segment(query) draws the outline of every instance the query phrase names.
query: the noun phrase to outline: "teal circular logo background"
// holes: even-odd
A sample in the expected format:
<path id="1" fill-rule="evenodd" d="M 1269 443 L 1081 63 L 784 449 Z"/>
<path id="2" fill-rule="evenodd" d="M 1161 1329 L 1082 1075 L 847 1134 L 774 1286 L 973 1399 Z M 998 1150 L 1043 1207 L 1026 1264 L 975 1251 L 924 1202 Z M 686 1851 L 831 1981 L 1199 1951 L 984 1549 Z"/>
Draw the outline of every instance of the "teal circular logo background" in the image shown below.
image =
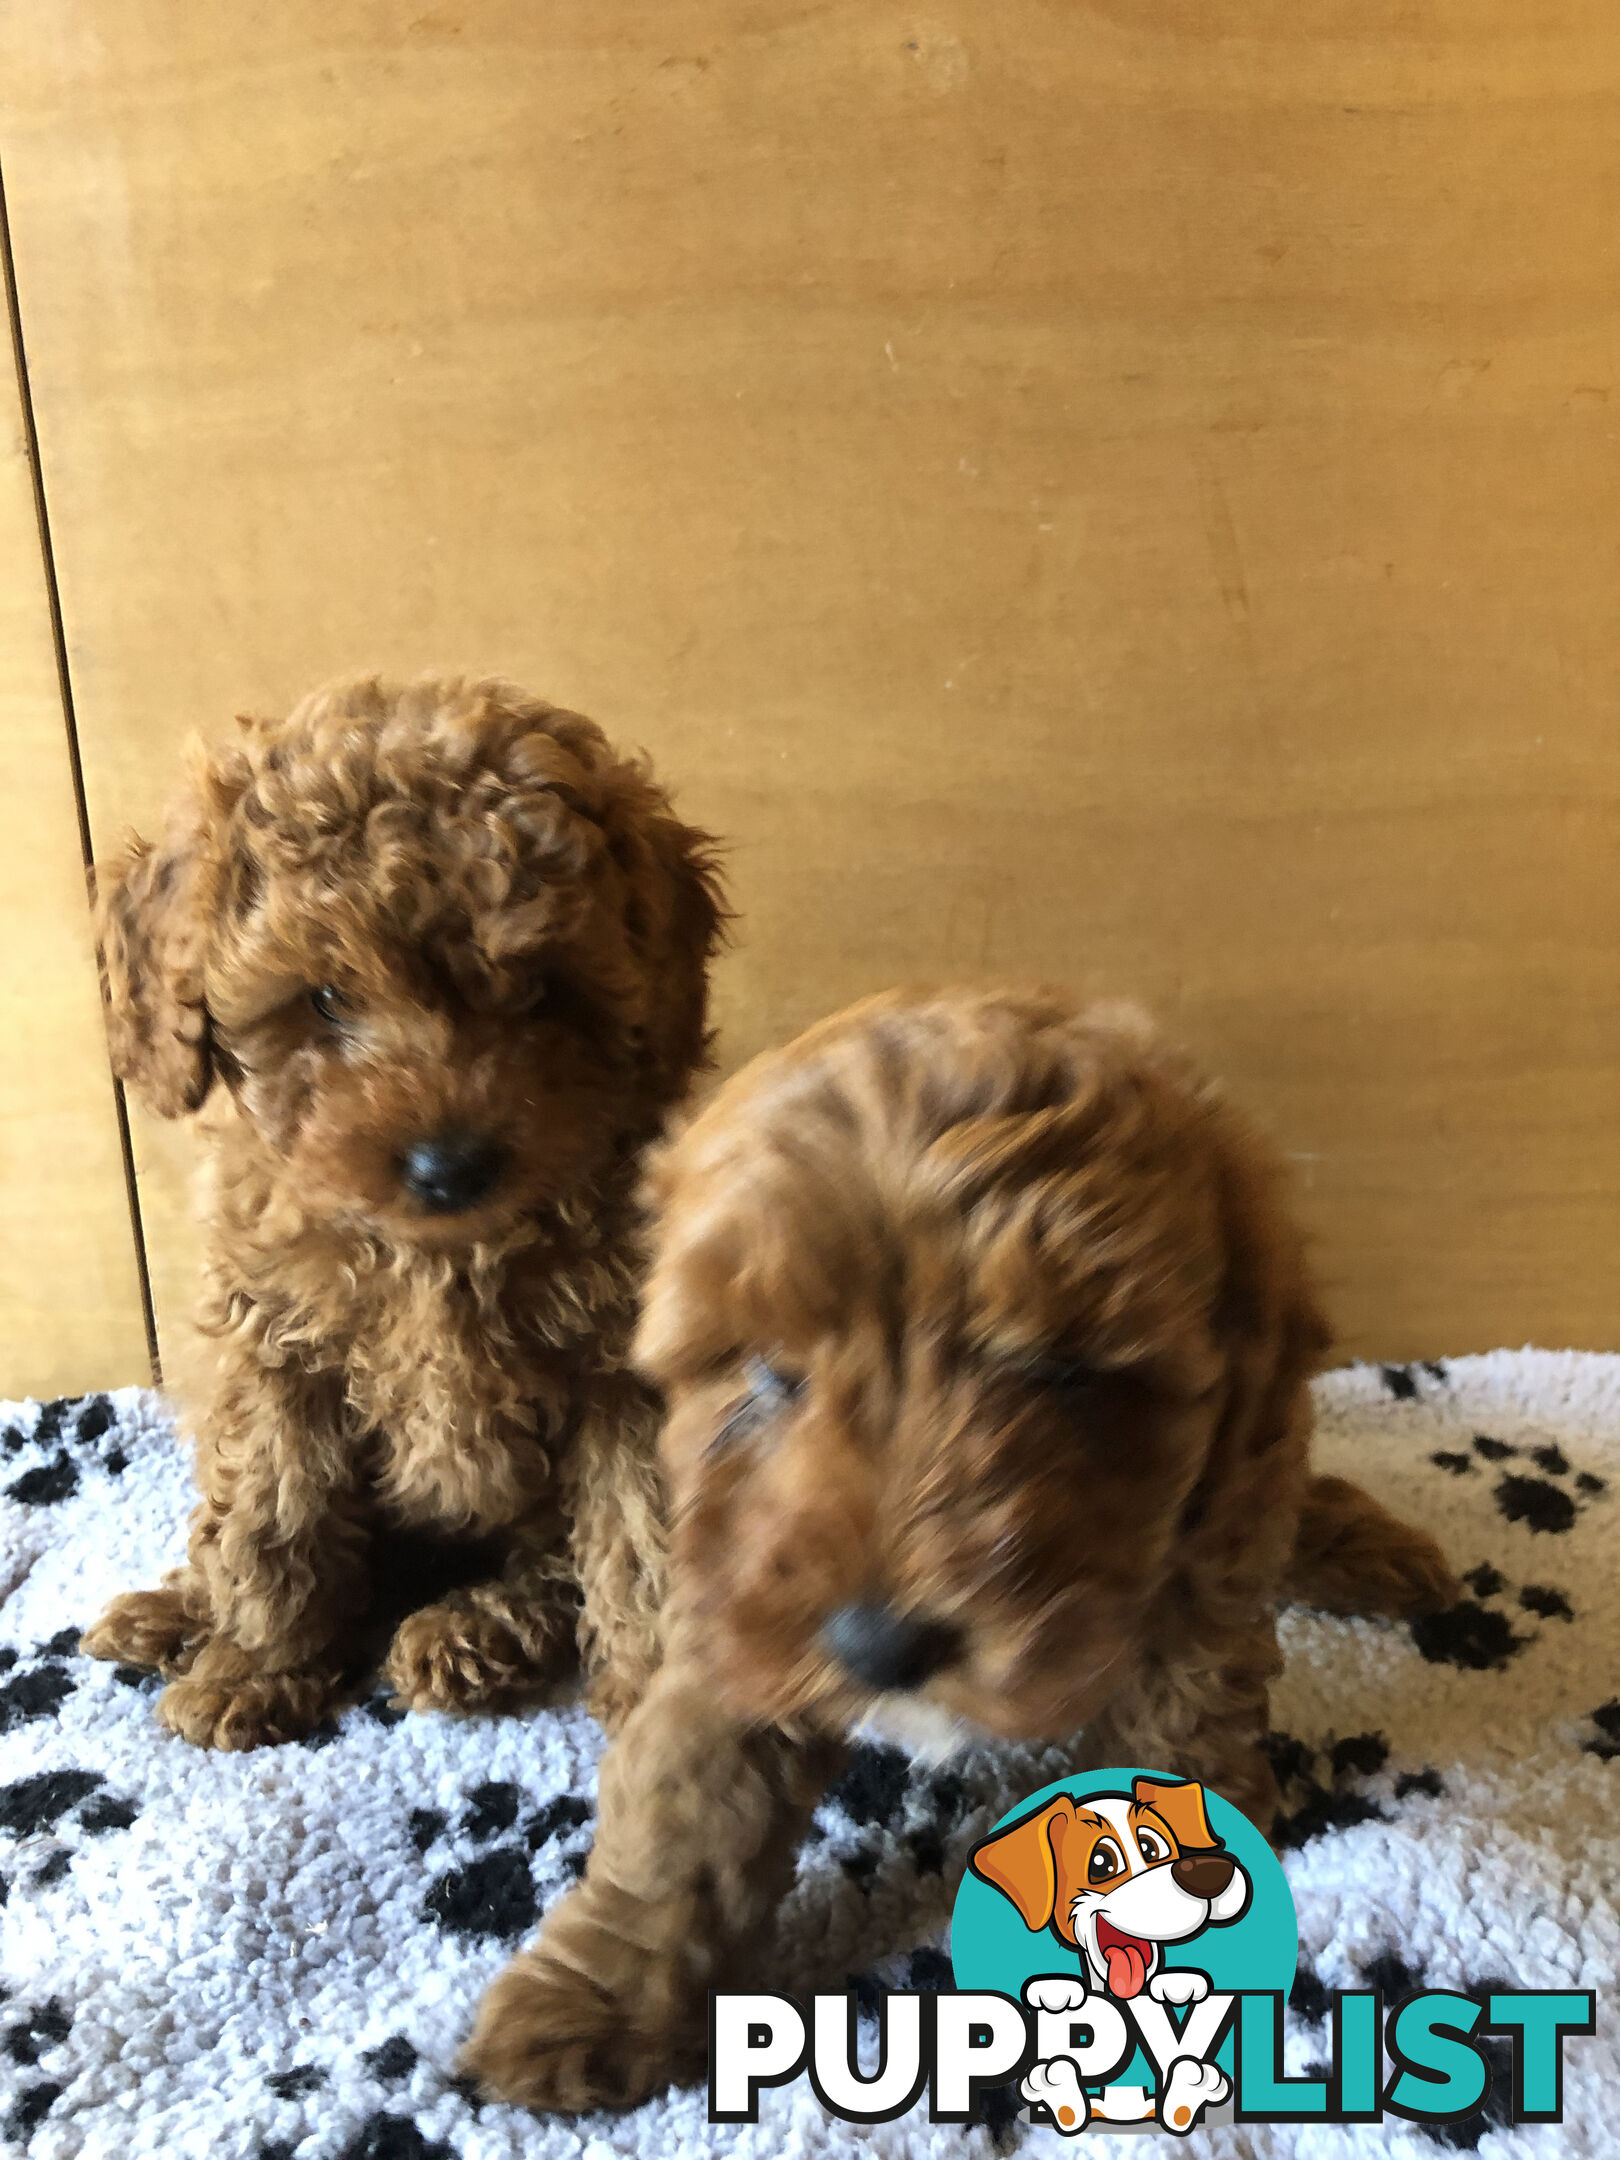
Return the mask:
<path id="1" fill-rule="evenodd" d="M 1238 1810 L 1209 1787 L 1202 1788 L 1212 1831 L 1249 1876 L 1251 1902 L 1238 1921 L 1210 1926 L 1185 1941 L 1164 1945 L 1163 1962 L 1167 1968 L 1194 1966 L 1208 1975 L 1213 1991 L 1290 1990 L 1298 1963 L 1298 1931 L 1294 1904 L 1284 1872 L 1264 1837 Z M 1029 1929 L 1011 1900 L 968 1869 L 964 1875 L 952 1915 L 951 1956 L 958 1989 L 994 1990 L 1021 2002 L 1024 1982 L 1037 1976 L 1079 1973 L 1081 1957 L 1047 1928 Z M 1078 1803 L 1099 1795 L 1130 1795 L 1139 1776 L 1172 1786 L 1186 1782 L 1174 1774 L 1145 1768 L 1112 1768 L 1060 1779 L 1030 1794 L 1001 1817 L 987 1837 L 1015 1824 L 1065 1793 Z M 1111 2083 L 1153 2087 L 1152 2068 L 1140 2050 Z M 1233 2042 L 1229 2033 L 1215 2059 L 1231 2075 Z"/>

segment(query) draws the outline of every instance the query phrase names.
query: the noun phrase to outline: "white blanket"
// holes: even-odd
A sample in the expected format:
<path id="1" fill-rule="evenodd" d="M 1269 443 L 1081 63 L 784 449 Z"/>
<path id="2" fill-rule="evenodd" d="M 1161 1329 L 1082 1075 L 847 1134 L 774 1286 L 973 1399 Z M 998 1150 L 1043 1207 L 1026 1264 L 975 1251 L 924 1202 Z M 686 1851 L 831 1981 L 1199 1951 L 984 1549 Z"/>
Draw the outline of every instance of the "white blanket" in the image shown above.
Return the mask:
<path id="1" fill-rule="evenodd" d="M 710 2127 L 702 2093 L 677 2092 L 628 2115 L 573 2123 L 475 2103 L 454 2083 L 453 2060 L 478 1992 L 580 1865 L 589 1841 L 600 1733 L 578 1709 L 484 1722 L 393 1716 L 379 1697 L 310 1743 L 235 1756 L 198 1753 L 155 1725 L 151 1682 L 75 1655 L 74 1634 L 115 1590 L 152 1583 L 180 1554 L 190 1498 L 186 1462 L 155 1399 L 132 1390 L 68 1405 L 0 1404 L 0 2147 L 33 2159 L 512 2160 L 568 2155 L 978 2155 L 1063 2149 L 997 2095 L 981 2128 L 930 2127 L 924 2114 L 867 2129 L 829 2121 L 804 2080 L 764 2095 L 758 2127 Z M 1274 1699 L 1303 1946 L 1286 2062 L 1296 2072 L 1325 2055 L 1324 1991 L 1350 1985 L 1593 1987 L 1598 2033 L 1566 2043 L 1565 2123 L 1503 2130 L 1494 2093 L 1482 2118 L 1437 2137 L 1413 2128 L 1214 2128 L 1180 2148 L 1200 2154 L 1620 2154 L 1620 2073 L 1613 2002 L 1620 1874 L 1620 1594 L 1620 1358 L 1505 1351 L 1432 1368 L 1352 1368 L 1321 1381 L 1319 1458 L 1436 1530 L 1472 1584 L 1469 1604 L 1421 1631 L 1295 1614 L 1284 1623 L 1289 1667 Z M 777 1986 L 940 1985 L 951 1897 L 967 1850 L 1001 1811 L 1066 1767 L 1061 1753 L 981 1755 L 913 1776 L 898 1757 L 867 1750 L 819 1819 L 786 1914 Z M 1138 2141 L 1088 2136 L 1081 2150 L 1139 2154 Z"/>

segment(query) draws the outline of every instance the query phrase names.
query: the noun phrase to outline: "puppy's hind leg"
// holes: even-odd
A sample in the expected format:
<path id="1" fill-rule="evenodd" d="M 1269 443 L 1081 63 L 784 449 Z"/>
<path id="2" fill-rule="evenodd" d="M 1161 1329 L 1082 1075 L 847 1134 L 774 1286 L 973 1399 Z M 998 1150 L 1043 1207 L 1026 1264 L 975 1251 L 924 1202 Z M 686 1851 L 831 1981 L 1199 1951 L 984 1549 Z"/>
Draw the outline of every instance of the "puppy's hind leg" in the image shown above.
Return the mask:
<path id="1" fill-rule="evenodd" d="M 180 1568 L 158 1589 L 126 1593 L 114 1598 L 94 1624 L 81 1635 L 80 1648 L 86 1655 L 130 1666 L 154 1670 L 172 1678 L 187 1672 L 210 1631 L 206 1589 L 192 1570 Z"/>
<path id="2" fill-rule="evenodd" d="M 1239 1809 L 1266 1837 L 1271 1835 L 1278 1804 L 1277 1782 L 1263 1742 L 1269 1726 L 1269 1685 L 1282 1667 L 1274 1613 L 1268 1612 L 1247 1624 L 1208 1633 L 1191 1662 L 1149 1666 L 1084 1732 L 1078 1767 L 1102 1767 L 1125 1763 L 1155 1764 L 1178 1777 L 1200 1781 Z"/>
<path id="3" fill-rule="evenodd" d="M 1315 1475 L 1308 1483 L 1285 1587 L 1286 1599 L 1335 1614 L 1411 1618 L 1452 1607 L 1463 1592 L 1437 1544 L 1425 1533 L 1397 1519 L 1357 1486 L 1336 1477 Z"/>

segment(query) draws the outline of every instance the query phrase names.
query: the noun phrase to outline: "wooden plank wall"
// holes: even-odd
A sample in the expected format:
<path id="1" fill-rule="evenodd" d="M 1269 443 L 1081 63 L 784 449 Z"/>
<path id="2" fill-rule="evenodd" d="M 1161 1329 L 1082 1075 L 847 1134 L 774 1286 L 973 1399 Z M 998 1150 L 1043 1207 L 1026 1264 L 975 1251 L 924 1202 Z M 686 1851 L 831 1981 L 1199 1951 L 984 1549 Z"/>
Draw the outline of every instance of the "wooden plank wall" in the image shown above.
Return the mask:
<path id="1" fill-rule="evenodd" d="M 148 1380 L 150 1373 L 135 1246 L 86 905 L 85 873 L 23 408 L 9 324 L 0 292 L 0 802 L 7 808 L 0 854 L 0 1397 L 47 1396 Z"/>
<path id="2" fill-rule="evenodd" d="M 1620 18 L 1602 1 L 1281 0 L 939 0 L 780 0 L 287 0 L 278 9 L 198 8 L 176 0 L 16 0 L 0 17 L 11 206 L 96 841 L 157 811 L 181 736 L 349 669 L 457 664 L 509 673 L 649 746 L 695 816 L 729 836 L 742 933 L 719 981 L 728 1061 L 892 979 L 1007 970 L 1144 994 L 1228 1075 L 1293 1155 L 1346 1345 L 1388 1357 L 1537 1341 L 1620 1347 L 1620 946 L 1614 904 L 1620 368 Z M 190 1266 L 172 1133 L 138 1137 L 161 1316 L 172 1325 Z"/>

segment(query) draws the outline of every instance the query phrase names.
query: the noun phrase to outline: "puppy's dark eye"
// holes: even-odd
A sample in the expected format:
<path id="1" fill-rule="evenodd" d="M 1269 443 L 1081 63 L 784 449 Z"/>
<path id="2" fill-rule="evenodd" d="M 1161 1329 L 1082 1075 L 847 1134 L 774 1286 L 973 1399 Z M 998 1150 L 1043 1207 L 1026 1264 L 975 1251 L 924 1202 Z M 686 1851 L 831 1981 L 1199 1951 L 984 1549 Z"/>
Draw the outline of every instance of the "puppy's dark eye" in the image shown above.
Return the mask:
<path id="1" fill-rule="evenodd" d="M 1076 1359 L 1038 1355 L 1022 1361 L 1018 1370 L 1028 1382 L 1045 1390 L 1069 1395 L 1086 1392 L 1097 1384 L 1099 1376 L 1095 1369 Z"/>
<path id="2" fill-rule="evenodd" d="M 1088 1882 L 1095 1884 L 1111 1880 L 1125 1871 L 1124 1857 L 1117 1844 L 1110 1838 L 1101 1838 L 1093 1849 L 1087 1869 Z"/>
<path id="3" fill-rule="evenodd" d="M 310 1005 L 319 1017 L 331 1025 L 338 1025 L 351 1015 L 354 1009 L 352 1001 L 333 985 L 323 985 L 311 990 L 309 994 Z"/>
<path id="4" fill-rule="evenodd" d="M 1167 1843 L 1154 1832 L 1145 1828 L 1139 1828 L 1136 1832 L 1136 1842 L 1143 1857 L 1151 1866 L 1170 1858 L 1170 1849 Z"/>
<path id="5" fill-rule="evenodd" d="M 742 1370 L 747 1392 L 726 1418 L 709 1446 L 711 1453 L 743 1441 L 792 1406 L 804 1393 L 806 1384 L 803 1378 L 790 1375 L 755 1357 L 748 1360 Z"/>

